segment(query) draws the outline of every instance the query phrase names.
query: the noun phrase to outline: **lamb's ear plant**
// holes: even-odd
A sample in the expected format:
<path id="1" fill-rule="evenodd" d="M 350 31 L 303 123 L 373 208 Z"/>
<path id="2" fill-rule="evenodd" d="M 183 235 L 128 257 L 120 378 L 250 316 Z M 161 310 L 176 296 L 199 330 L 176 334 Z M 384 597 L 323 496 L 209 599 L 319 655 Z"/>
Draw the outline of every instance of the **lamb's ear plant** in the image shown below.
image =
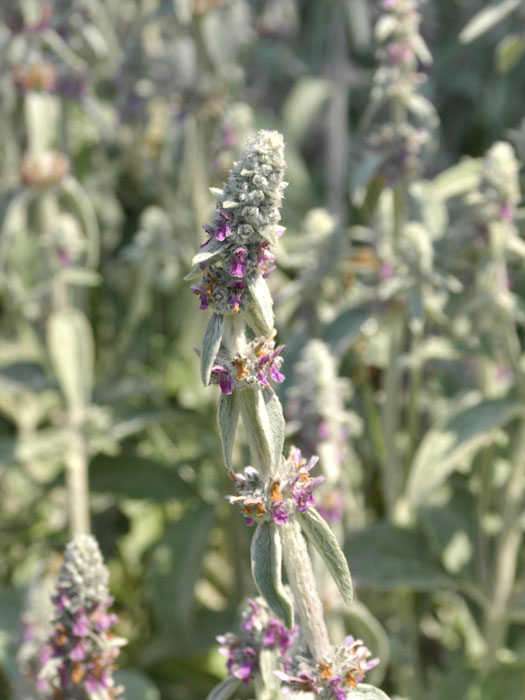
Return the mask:
<path id="1" fill-rule="evenodd" d="M 113 672 L 120 647 L 126 642 L 110 631 L 117 621 L 117 616 L 108 611 L 113 601 L 108 590 L 109 572 L 105 566 L 96 539 L 90 535 L 82 534 L 74 537 L 67 547 L 53 598 L 54 609 L 51 633 L 40 654 L 41 670 L 39 674 L 39 688 L 42 698 L 54 699 L 68 697 L 83 700 L 113 700 L 119 696 L 123 689 L 114 685 Z"/>
<path id="2" fill-rule="evenodd" d="M 270 250 L 281 234 L 279 209 L 286 184 L 283 137 L 277 132 L 260 131 L 246 146 L 239 161 L 234 164 L 223 190 L 216 190 L 216 213 L 211 225 L 204 227 L 209 237 L 193 260 L 194 268 L 188 277 L 201 277 L 192 290 L 200 297 L 200 308 L 212 312 L 205 331 L 200 353 L 202 382 L 219 384 L 221 391 L 218 410 L 218 421 L 226 466 L 237 492 L 228 499 L 241 507 L 247 525 L 255 527 L 251 548 L 251 567 L 256 587 L 274 616 L 289 630 L 293 629 L 296 609 L 299 629 L 298 652 L 291 658 L 282 658 L 273 675 L 281 680 L 285 689 L 307 691 L 326 699 L 354 697 L 385 698 L 381 691 L 361 683 L 367 670 L 377 663 L 360 641 L 349 638 L 341 645 L 334 647 L 329 638 L 306 540 L 319 552 L 336 583 L 346 604 L 351 606 L 353 593 L 349 568 L 335 536 L 315 506 L 312 490 L 324 478 L 310 476 L 318 457 L 304 458 L 299 449 L 292 447 L 287 457 L 283 455 L 285 427 L 282 408 L 270 382 L 282 382 L 280 346 L 276 347 L 272 300 L 266 281 L 274 257 Z M 235 473 L 232 456 L 235 434 L 241 416 L 254 465 Z M 210 698 L 223 700 L 235 693 L 235 682 L 227 682 L 211 693 Z M 245 681 L 252 678 L 241 663 L 235 675 Z M 262 672 L 261 663 L 252 647 L 253 667 Z M 289 588 L 283 583 L 285 570 Z"/>

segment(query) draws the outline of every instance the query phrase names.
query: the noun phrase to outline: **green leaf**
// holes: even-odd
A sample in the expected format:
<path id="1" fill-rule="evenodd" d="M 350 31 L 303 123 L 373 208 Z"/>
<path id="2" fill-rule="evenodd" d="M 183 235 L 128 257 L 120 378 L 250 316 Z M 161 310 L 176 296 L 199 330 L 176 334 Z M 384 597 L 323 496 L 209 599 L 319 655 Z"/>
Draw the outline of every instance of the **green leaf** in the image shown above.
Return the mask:
<path id="1" fill-rule="evenodd" d="M 210 379 L 211 371 L 219 350 L 222 339 L 224 319 L 222 315 L 218 314 L 212 314 L 208 321 L 204 334 L 201 355 L 201 378 L 204 385 L 208 385 Z"/>
<path id="2" fill-rule="evenodd" d="M 282 548 L 278 530 L 275 524 L 264 521 L 258 525 L 253 537 L 251 547 L 251 565 L 253 577 L 259 593 L 264 597 L 270 607 L 289 629 L 293 629 L 293 605 L 282 584 Z"/>
<path id="3" fill-rule="evenodd" d="M 52 313 L 49 318 L 47 328 L 48 347 L 58 381 L 68 403 L 72 408 L 81 409 L 90 403 L 93 383 L 94 357 L 94 344 L 90 326 L 83 313 L 75 309 L 67 309 Z"/>
<path id="4" fill-rule="evenodd" d="M 116 686 L 121 685 L 124 687 L 126 700 L 160 700 L 160 691 L 149 677 L 140 670 L 129 668 L 118 670 L 114 674 Z"/>
<path id="5" fill-rule="evenodd" d="M 521 5 L 522 0 L 500 0 L 491 3 L 480 11 L 468 22 L 459 35 L 459 41 L 463 43 L 469 43 L 491 29 L 502 20 Z"/>
<path id="6" fill-rule="evenodd" d="M 273 470 L 276 472 L 280 465 L 284 442 L 285 434 L 285 423 L 282 406 L 280 401 L 273 389 L 269 388 L 262 389 L 262 396 L 268 416 L 271 434 L 273 459 Z"/>
<path id="7" fill-rule="evenodd" d="M 60 274 L 61 278 L 64 282 L 73 286 L 97 286 L 101 283 L 102 279 L 101 275 L 97 272 L 88 268 L 70 265 L 62 270 Z"/>
<path id="8" fill-rule="evenodd" d="M 325 520 L 313 506 L 309 506 L 304 513 L 297 513 L 301 527 L 309 540 L 315 547 L 323 559 L 340 591 L 345 603 L 350 606 L 353 600 L 353 591 L 351 575 L 344 555 L 334 534 Z"/>
<path id="9" fill-rule="evenodd" d="M 458 163 L 445 170 L 435 177 L 433 181 L 434 191 L 437 196 L 444 200 L 454 197 L 461 196 L 476 188 L 480 183 L 483 164 L 482 159 L 466 158 Z"/>
<path id="10" fill-rule="evenodd" d="M 478 524 L 476 510 L 477 506 L 475 496 L 463 485 L 464 479 L 459 475 L 451 480 L 450 494 L 446 501 L 423 506 L 418 509 L 418 520 L 428 539 L 430 545 L 440 558 L 445 568 L 452 574 L 469 573 L 475 576 L 474 555 Z"/>
<path id="11" fill-rule="evenodd" d="M 252 458 L 257 468 L 267 474 L 270 470 L 273 459 L 272 450 L 272 445 L 271 428 L 261 393 L 258 388 L 250 388 L 239 393 L 240 403 L 240 410 Z"/>
<path id="12" fill-rule="evenodd" d="M 514 33 L 506 36 L 499 42 L 496 48 L 496 65 L 499 72 L 506 73 L 512 69 L 518 62 L 522 56 L 525 50 L 525 41 L 522 35 Z"/>
<path id="13" fill-rule="evenodd" d="M 208 547 L 208 535 L 214 520 L 214 510 L 205 504 L 197 509 L 190 511 L 177 521 L 167 527 L 164 535 L 152 552 L 149 571 L 149 584 L 154 612 L 158 623 L 162 628 L 177 629 L 179 635 L 189 634 L 194 608 L 194 589 L 201 572 L 204 556 Z"/>
<path id="14" fill-rule="evenodd" d="M 168 466 L 156 461 L 133 454 L 124 454 L 115 456 L 99 455 L 94 458 L 90 465 L 90 489 L 94 491 L 109 493 L 134 499 L 151 499 L 157 501 L 163 501 L 172 499 L 185 500 L 195 496 L 195 491 L 188 483 L 182 480 L 173 466 Z"/>
<path id="15" fill-rule="evenodd" d="M 348 560 L 352 563 L 353 580 L 356 586 L 367 586 L 381 590 L 394 590 L 400 587 L 409 587 L 416 590 L 432 590 L 437 586 L 446 584 L 448 579 L 438 560 L 433 555 L 423 535 L 415 530 L 397 527 L 387 522 L 378 522 L 351 535 L 345 545 L 344 550 Z"/>
<path id="16" fill-rule="evenodd" d="M 210 261 L 213 258 L 217 256 L 223 247 L 224 243 L 213 237 L 192 259 L 192 266 L 197 266 L 204 262 Z"/>
<path id="17" fill-rule="evenodd" d="M 296 82 L 283 107 L 283 116 L 287 135 L 294 139 L 298 142 L 304 137 L 309 126 L 329 97 L 331 88 L 331 82 L 325 79 L 308 77 Z"/>
<path id="18" fill-rule="evenodd" d="M 358 51 L 366 50 L 370 46 L 371 40 L 371 24 L 370 9 L 366 0 L 345 0 L 344 7 L 347 15 L 352 46 Z"/>
<path id="19" fill-rule="evenodd" d="M 516 663 L 500 664 L 487 672 L 483 679 L 477 683 L 470 691 L 469 698 L 484 700 L 514 700 L 523 697 L 523 689 L 525 685 L 525 665 L 522 660 L 521 663 Z"/>
<path id="20" fill-rule="evenodd" d="M 212 690 L 207 696 L 206 700 L 228 700 L 235 693 L 241 682 L 241 680 L 233 676 L 231 676 L 223 681 Z"/>
<path id="21" fill-rule="evenodd" d="M 454 667 L 448 672 L 441 676 L 440 680 L 437 686 L 429 696 L 427 700 L 449 700 L 452 698 L 469 698 L 468 691 L 472 684 L 473 679 L 475 678 L 476 672 L 471 668 L 461 666 Z"/>
<path id="22" fill-rule="evenodd" d="M 389 700 L 389 698 L 383 691 L 373 686 L 361 683 L 356 688 L 348 693 L 348 700 Z"/>
<path id="23" fill-rule="evenodd" d="M 134 434 L 150 426 L 173 421 L 178 415 L 176 411 L 170 409 L 160 410 L 142 410 L 127 412 L 125 416 L 116 416 L 111 426 L 108 431 L 109 436 L 118 442 L 129 436 Z"/>
<path id="24" fill-rule="evenodd" d="M 220 396 L 218 406 L 217 418 L 223 451 L 223 455 L 226 466 L 231 470 L 233 467 L 231 458 L 240 411 L 240 403 L 239 392 L 234 391 L 231 395 L 221 394 Z"/>
<path id="25" fill-rule="evenodd" d="M 345 309 L 329 324 L 325 328 L 323 332 L 323 338 L 333 351 L 335 355 L 340 355 L 344 353 L 358 337 L 361 331 L 361 328 L 371 315 L 371 310 L 368 304 L 362 304 Z"/>
<path id="26" fill-rule="evenodd" d="M 250 389 L 240 392 L 240 404 L 242 417 L 253 458 L 257 465 L 262 471 L 275 473 L 280 464 L 284 440 L 285 423 L 281 404 L 273 389 Z"/>
<path id="27" fill-rule="evenodd" d="M 256 334 L 262 335 L 266 337 L 270 335 L 274 325 L 273 302 L 267 284 L 262 275 L 257 275 L 246 281 L 250 296 L 250 302 L 246 317 L 248 322 Z"/>
<path id="28" fill-rule="evenodd" d="M 519 403 L 506 399 L 492 399 L 483 401 L 454 413 L 443 422 L 433 427 L 425 436 L 414 458 L 407 486 L 407 496 L 412 505 L 420 505 L 443 483 L 454 469 L 463 461 L 471 458 L 479 449 L 492 443 L 499 429 L 523 412 L 523 408 Z"/>

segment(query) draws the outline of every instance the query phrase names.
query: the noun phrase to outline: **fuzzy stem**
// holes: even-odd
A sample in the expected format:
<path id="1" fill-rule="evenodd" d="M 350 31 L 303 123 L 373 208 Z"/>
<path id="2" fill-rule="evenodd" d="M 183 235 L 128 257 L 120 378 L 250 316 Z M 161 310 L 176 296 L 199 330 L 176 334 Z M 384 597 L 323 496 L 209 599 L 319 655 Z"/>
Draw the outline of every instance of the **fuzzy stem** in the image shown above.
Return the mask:
<path id="1" fill-rule="evenodd" d="M 416 451 L 419 434 L 419 399 L 421 390 L 422 374 L 422 366 L 419 361 L 412 366 L 410 373 L 410 392 L 408 410 L 408 419 L 409 449 L 407 464 L 410 464 Z M 417 357 L 417 352 L 423 332 L 412 332 L 410 353 L 413 358 Z"/>
<path id="2" fill-rule="evenodd" d="M 525 489 L 525 420 L 520 423 L 512 463 L 512 470 L 504 494 L 502 507 L 503 513 L 503 524 L 496 550 L 494 571 L 495 575 L 491 599 L 486 610 L 487 663 L 495 665 L 497 651 L 504 646 L 508 629 L 507 610 L 515 579 L 520 548 L 522 540 L 522 533 L 520 525 L 521 515 L 523 508 L 523 493 Z"/>
<path id="3" fill-rule="evenodd" d="M 83 534 L 88 534 L 90 530 L 89 503 L 88 468 L 88 461 L 85 441 L 79 426 L 73 424 L 72 428 L 70 449 L 66 456 L 68 495 L 70 514 L 70 523 L 72 535 Z"/>
<path id="4" fill-rule="evenodd" d="M 310 652 L 315 660 L 319 660 L 328 655 L 331 647 L 326 626 L 323 615 L 323 607 L 317 589 L 311 562 L 305 541 L 298 523 L 292 518 L 289 522 L 280 526 L 280 531 L 283 548 L 284 561 L 289 581 L 298 610 L 302 631 Z"/>
<path id="5" fill-rule="evenodd" d="M 327 149 L 326 154 L 327 184 L 327 196 L 329 209 L 335 216 L 339 225 L 343 225 L 347 216 L 348 184 L 348 156 L 349 148 L 348 109 L 350 92 L 347 78 L 349 70 L 347 55 L 347 31 L 344 14 L 344 7 L 334 4 L 334 13 L 332 18 L 333 52 L 331 69 L 333 73 L 332 92 L 329 105 L 327 123 Z"/>
<path id="6" fill-rule="evenodd" d="M 487 643 L 487 653 L 486 660 L 489 665 L 495 665 L 497 651 L 505 645 L 508 629 L 507 610 L 514 586 L 522 537 L 521 519 L 524 505 L 525 477 L 525 418 L 519 424 L 512 456 L 510 475 L 503 494 L 502 507 L 503 522 L 494 557 L 494 577 L 491 599 L 485 611 L 485 624 Z M 499 304 L 497 316 L 503 330 L 506 360 L 512 369 L 517 390 L 521 400 L 525 402 L 525 377 L 520 367 L 521 347 L 514 320 L 505 304 L 505 292 Z M 497 279 L 502 286 L 506 286 L 507 270 L 503 244 L 493 229 L 490 233 L 491 251 Z"/>
<path id="7" fill-rule="evenodd" d="M 385 378 L 385 389 L 386 397 L 383 414 L 383 420 L 387 460 L 384 465 L 383 482 L 385 505 L 389 519 L 394 521 L 395 515 L 395 510 L 400 488 L 400 471 L 399 458 L 396 443 L 396 434 L 399 427 L 399 420 L 401 385 L 401 375 L 399 367 L 399 357 L 402 351 L 403 337 L 403 318 L 395 318 L 391 327 L 389 358 Z"/>

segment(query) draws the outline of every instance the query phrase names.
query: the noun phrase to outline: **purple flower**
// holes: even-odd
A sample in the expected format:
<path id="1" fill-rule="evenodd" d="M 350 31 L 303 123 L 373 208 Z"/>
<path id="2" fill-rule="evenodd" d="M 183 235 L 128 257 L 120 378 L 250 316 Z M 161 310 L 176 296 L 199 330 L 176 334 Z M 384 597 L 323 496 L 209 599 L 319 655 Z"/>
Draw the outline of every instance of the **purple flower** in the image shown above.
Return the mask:
<path id="1" fill-rule="evenodd" d="M 263 638 L 263 647 L 277 647 L 282 654 L 285 654 L 288 649 L 292 646 L 294 637 L 298 632 L 298 628 L 296 628 L 292 631 L 288 630 L 278 619 L 271 619 L 264 631 Z"/>
<path id="2" fill-rule="evenodd" d="M 343 516 L 345 505 L 345 500 L 343 495 L 340 491 L 330 490 L 324 490 L 322 494 L 321 499 L 317 506 L 317 510 L 328 523 L 340 522 Z"/>
<path id="3" fill-rule="evenodd" d="M 227 657 L 227 661 L 226 666 L 229 673 L 237 678 L 241 679 L 244 683 L 248 683 L 259 670 L 258 659 L 258 655 L 255 649 L 247 643 L 247 640 L 238 637 L 231 633 L 217 637 L 217 641 L 224 646 L 219 647 L 219 653 Z"/>
<path id="4" fill-rule="evenodd" d="M 235 249 L 232 256 L 230 268 L 230 274 L 231 276 L 240 278 L 244 277 L 246 265 L 246 259 L 247 251 L 244 247 L 240 247 Z"/>
<path id="5" fill-rule="evenodd" d="M 258 360 L 258 368 L 257 379 L 264 387 L 269 387 L 268 375 L 275 381 L 279 383 L 285 380 L 285 376 L 280 372 L 279 365 L 276 361 L 285 346 L 280 344 L 273 352 L 265 354 Z"/>
<path id="6" fill-rule="evenodd" d="M 275 257 L 269 250 L 269 243 L 265 242 L 259 247 L 257 255 L 257 260 L 258 264 L 265 272 L 264 277 L 266 277 L 275 267 L 268 268 L 267 263 L 272 263 L 275 261 Z"/>
<path id="7" fill-rule="evenodd" d="M 233 380 L 226 368 L 220 365 L 216 365 L 212 370 L 211 375 L 212 380 L 215 380 L 219 385 L 222 393 L 228 395 L 232 393 L 233 389 Z"/>
<path id="8" fill-rule="evenodd" d="M 347 694 L 342 685 L 341 678 L 336 677 L 329 681 L 329 686 L 331 690 L 333 695 L 336 700 L 347 700 Z"/>
<path id="9" fill-rule="evenodd" d="M 505 202 L 501 206 L 500 211 L 500 215 L 502 220 L 506 222 L 512 221 L 514 217 L 514 210 L 512 206 Z"/>
<path id="10" fill-rule="evenodd" d="M 209 304 L 207 291 L 202 286 L 198 285 L 191 286 L 191 291 L 195 294 L 200 295 L 200 310 L 206 310 Z"/>
<path id="11" fill-rule="evenodd" d="M 230 228 L 229 219 L 232 217 L 229 213 L 223 210 L 221 210 L 218 212 L 221 217 L 216 225 L 215 232 L 215 236 L 217 240 L 222 241 L 230 234 Z"/>
<path id="12" fill-rule="evenodd" d="M 75 615 L 78 615 L 75 620 L 72 629 L 73 634 L 78 637 L 86 637 L 89 633 L 90 625 L 90 621 L 84 613 L 80 611 L 76 611 Z"/>
<path id="13" fill-rule="evenodd" d="M 299 691 L 312 692 L 317 695 L 318 693 L 318 688 L 316 684 L 316 680 L 314 676 L 306 673 L 301 673 L 297 676 L 292 676 L 284 672 L 278 671 L 273 671 L 273 674 L 288 685 L 291 689 Z"/>
<path id="14" fill-rule="evenodd" d="M 86 654 L 82 642 L 77 643 L 72 649 L 70 653 L 70 660 L 78 662 L 84 660 Z"/>
<path id="15" fill-rule="evenodd" d="M 394 273 L 394 269 L 392 263 L 388 263 L 384 262 L 381 266 L 379 270 L 379 276 L 381 280 L 385 280 L 390 278 L 392 277 Z"/>
<path id="16" fill-rule="evenodd" d="M 240 279 L 232 284 L 229 288 L 232 294 L 233 295 L 229 297 L 228 302 L 229 305 L 234 311 L 239 312 L 242 301 L 242 293 L 245 287 L 245 283 Z"/>
<path id="17" fill-rule="evenodd" d="M 278 501 L 273 503 L 272 510 L 272 518 L 276 524 L 283 524 L 287 522 L 289 518 L 288 514 L 284 505 L 282 501 Z"/>
<path id="18" fill-rule="evenodd" d="M 107 612 L 112 602 L 107 585 L 109 574 L 103 563 L 103 559 L 95 539 L 89 535 L 77 535 L 67 547 L 54 598 L 55 612 L 52 631 L 47 644 L 48 652 L 40 658 L 42 666 L 41 676 L 48 684 L 52 697 L 84 697 L 102 688 L 112 688 L 112 698 L 116 698 L 121 689 L 113 688 L 112 673 L 120 647 L 124 641 L 107 632 L 108 628 L 117 621 L 115 616 Z M 54 664 L 46 663 L 46 656 L 55 660 Z"/>
<path id="19" fill-rule="evenodd" d="M 106 631 L 119 621 L 115 614 L 105 613 L 101 613 L 95 617 L 95 626 L 98 631 Z"/>
<path id="20" fill-rule="evenodd" d="M 317 463 L 319 458 L 316 456 L 311 457 L 308 463 L 304 464 L 300 450 L 296 450 L 293 457 L 299 468 L 298 474 L 294 479 L 292 483 L 292 494 L 298 510 L 304 513 L 309 505 L 316 505 L 312 495 L 312 489 L 316 486 L 324 481 L 326 477 L 320 476 L 312 479 L 308 476 L 310 471 Z"/>

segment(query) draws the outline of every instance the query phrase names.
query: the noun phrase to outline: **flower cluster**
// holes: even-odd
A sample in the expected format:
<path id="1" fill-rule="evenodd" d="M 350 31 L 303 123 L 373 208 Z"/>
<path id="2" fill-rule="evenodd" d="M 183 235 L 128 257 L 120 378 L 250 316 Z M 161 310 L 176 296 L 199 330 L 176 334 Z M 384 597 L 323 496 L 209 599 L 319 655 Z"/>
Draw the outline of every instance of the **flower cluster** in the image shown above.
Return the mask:
<path id="1" fill-rule="evenodd" d="M 521 198 L 519 183 L 519 165 L 512 147 L 509 143 L 500 141 L 495 143 L 487 152 L 483 161 L 482 178 L 479 189 L 468 197 L 468 201 L 477 208 L 481 219 L 487 223 L 500 221 L 505 222 L 513 222 L 515 214 L 515 209 Z"/>
<path id="2" fill-rule="evenodd" d="M 235 390 L 243 389 L 248 387 L 255 386 L 266 388 L 270 386 L 269 381 L 270 379 L 278 383 L 282 382 L 286 377 L 280 371 L 282 360 L 280 354 L 284 346 L 275 347 L 275 330 L 269 338 L 259 337 L 248 343 L 243 353 L 234 355 L 232 359 L 224 356 L 219 352 L 211 374 L 211 382 L 219 384 L 223 394 L 230 394 Z"/>
<path id="3" fill-rule="evenodd" d="M 371 97 L 373 109 L 377 110 L 389 103 L 393 105 L 394 118 L 393 123 L 384 124 L 370 135 L 370 145 L 375 152 L 381 155 L 382 161 L 381 172 L 387 181 L 394 182 L 402 175 L 413 174 L 419 170 L 422 151 L 431 141 L 430 127 L 434 128 L 437 124 L 437 117 L 433 105 L 417 92 L 427 76 L 418 69 L 419 64 L 430 64 L 432 59 L 429 51 L 419 31 L 421 18 L 418 8 L 422 0 L 383 0 L 382 12 L 375 26 L 375 36 L 379 44 L 378 57 L 380 64 L 375 74 Z"/>
<path id="4" fill-rule="evenodd" d="M 22 617 L 23 632 L 17 655 L 17 662 L 20 674 L 28 690 L 33 691 L 33 695 L 37 693 L 44 694 L 49 690 L 49 684 L 47 680 L 38 678 L 38 674 L 42 664 L 42 654 L 52 629 L 51 623 L 53 616 L 54 610 L 51 598 L 55 587 L 55 577 L 41 571 L 32 583 L 29 589 L 25 608 Z"/>
<path id="5" fill-rule="evenodd" d="M 227 315 L 247 310 L 250 300 L 249 286 L 258 276 L 270 274 L 274 257 L 269 249 L 283 232 L 278 226 L 280 219 L 279 209 L 286 184 L 283 180 L 285 165 L 283 154 L 283 137 L 277 132 L 259 131 L 257 135 L 249 141 L 240 161 L 235 163 L 223 191 L 217 191 L 216 215 L 211 225 L 203 226 L 209 237 L 193 260 L 194 268 L 189 277 L 202 274 L 201 283 L 192 287 L 192 291 L 199 296 L 201 311 L 211 307 L 215 312 Z"/>
<path id="6" fill-rule="evenodd" d="M 283 689 L 289 692 L 311 692 L 322 700 L 346 700 L 350 697 L 349 692 L 362 681 L 367 671 L 373 668 L 379 663 L 378 659 L 371 659 L 371 653 L 361 640 L 355 640 L 353 636 L 348 636 L 343 644 L 334 648 L 330 657 L 323 658 L 317 663 L 311 658 L 299 655 L 295 656 L 292 662 L 284 664 L 286 671 L 274 671 L 275 675 L 284 683 Z"/>
<path id="7" fill-rule="evenodd" d="M 238 492 L 238 496 L 226 496 L 229 501 L 240 505 L 247 525 L 252 525 L 256 521 L 265 520 L 272 521 L 279 525 L 287 522 L 294 511 L 304 512 L 309 505 L 315 505 L 312 493 L 313 488 L 324 481 L 324 476 L 310 478 L 310 472 L 318 461 L 318 457 L 312 456 L 308 462 L 303 458 L 300 449 L 291 447 L 288 459 L 282 461 L 278 474 L 264 481 L 256 470 L 250 466 L 246 467 L 242 473 L 230 473 Z"/>
<path id="8" fill-rule="evenodd" d="M 91 535 L 77 535 L 67 546 L 53 601 L 55 608 L 55 616 L 53 620 L 53 631 L 43 651 L 40 678 L 48 684 L 47 697 L 54 700 L 77 697 L 83 700 L 113 700 L 121 693 L 121 688 L 114 686 L 112 672 L 115 667 L 114 662 L 124 641 L 116 637 L 110 630 L 117 621 L 117 617 L 107 611 L 113 601 L 108 592 L 108 572 L 105 566 L 96 540 Z"/>
<path id="9" fill-rule="evenodd" d="M 219 652 L 227 657 L 227 669 L 230 675 L 234 676 L 246 683 L 252 682 L 259 672 L 259 655 L 262 650 L 275 650 L 284 662 L 291 662 L 289 651 L 298 633 L 297 627 L 292 631 L 288 630 L 277 618 L 273 617 L 265 601 L 261 598 L 247 600 L 248 606 L 243 612 L 240 625 L 242 632 L 240 636 L 230 633 L 216 637 L 221 646 Z"/>
<path id="10" fill-rule="evenodd" d="M 297 438 L 300 446 L 319 455 L 321 469 L 326 476 L 327 480 L 319 495 L 318 509 L 327 521 L 335 522 L 341 519 L 345 503 L 344 493 L 349 491 L 348 484 L 341 482 L 345 477 L 342 466 L 349 460 L 348 440 L 349 434 L 356 434 L 361 430 L 360 417 L 344 409 L 344 397 L 349 391 L 348 382 L 338 377 L 336 360 L 327 345 L 322 340 L 314 339 L 308 342 L 303 349 L 295 368 L 296 383 L 288 392 L 289 398 L 287 412 L 292 421 L 298 426 Z"/>

